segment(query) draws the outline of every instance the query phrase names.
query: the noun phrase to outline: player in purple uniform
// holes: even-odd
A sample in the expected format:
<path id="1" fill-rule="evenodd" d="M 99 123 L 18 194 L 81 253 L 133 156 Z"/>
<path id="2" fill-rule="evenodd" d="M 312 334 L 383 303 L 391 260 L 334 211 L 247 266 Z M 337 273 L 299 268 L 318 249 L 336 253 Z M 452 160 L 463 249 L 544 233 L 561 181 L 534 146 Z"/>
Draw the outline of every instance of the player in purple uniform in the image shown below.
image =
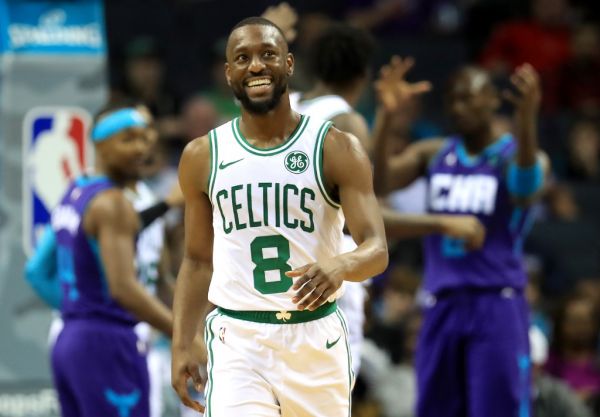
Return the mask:
<path id="1" fill-rule="evenodd" d="M 72 184 L 59 205 L 53 212 L 51 222 L 56 238 L 59 277 L 62 289 L 61 313 L 65 323 L 52 352 L 52 368 L 63 417 L 147 417 L 149 413 L 148 376 L 144 344 L 139 343 L 133 328 L 138 321 L 145 321 L 170 336 L 172 332 L 172 316 L 170 310 L 147 292 L 137 279 L 134 263 L 136 238 L 142 222 L 124 193 L 124 188 L 135 185 L 150 145 L 145 118 L 137 109 L 127 108 L 104 114 L 96 124 L 91 135 L 95 146 L 97 162 L 95 177 L 80 177 Z"/>
<path id="2" fill-rule="evenodd" d="M 515 135 L 495 133 L 492 122 L 501 100 L 486 72 L 473 67 L 464 67 L 451 78 L 447 94 L 448 111 L 458 133 L 446 139 L 420 141 L 408 147 L 402 154 L 390 158 L 384 136 L 375 145 L 374 157 L 376 190 L 380 194 L 408 185 L 420 176 L 428 178 L 428 209 L 432 214 L 475 214 L 486 228 L 485 242 L 479 250 L 469 250 L 461 240 L 433 234 L 425 240 L 425 275 L 422 294 L 424 317 L 416 358 L 418 386 L 417 415 L 421 417 L 525 417 L 529 415 L 528 311 L 523 293 L 526 277 L 521 264 L 521 251 L 524 235 L 532 224 L 527 205 L 539 194 L 547 168 L 547 160 L 537 147 L 536 122 L 540 99 L 540 85 L 538 75 L 530 65 L 524 64 L 510 77 L 516 92 L 504 94 L 515 105 Z M 382 101 L 389 111 L 388 118 L 398 111 L 404 98 L 412 94 L 403 78 L 413 61 L 397 59 L 383 71 L 378 90 Z"/>

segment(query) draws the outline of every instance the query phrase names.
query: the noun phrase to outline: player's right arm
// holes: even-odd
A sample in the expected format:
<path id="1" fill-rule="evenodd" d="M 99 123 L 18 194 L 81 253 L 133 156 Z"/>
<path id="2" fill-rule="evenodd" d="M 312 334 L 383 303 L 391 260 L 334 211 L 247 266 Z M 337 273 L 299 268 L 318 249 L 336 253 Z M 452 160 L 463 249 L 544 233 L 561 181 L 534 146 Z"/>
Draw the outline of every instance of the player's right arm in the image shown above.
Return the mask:
<path id="1" fill-rule="evenodd" d="M 401 213 L 383 206 L 381 210 L 387 238 L 402 239 L 416 238 L 432 234 L 441 234 L 456 239 L 461 239 L 465 241 L 466 247 L 472 250 L 478 249 L 483 245 L 485 238 L 485 228 L 476 216 L 468 215 L 409 214 Z"/>
<path id="2" fill-rule="evenodd" d="M 110 295 L 124 308 L 140 320 L 148 323 L 168 336 L 172 335 L 172 315 L 168 308 L 157 299 L 149 294 L 137 278 L 134 264 L 135 256 L 135 244 L 136 236 L 139 231 L 140 223 L 138 215 L 122 191 L 118 189 L 111 189 L 97 196 L 91 203 L 84 220 L 84 226 L 87 232 L 97 238 L 100 250 L 100 256 L 108 284 Z"/>
<path id="3" fill-rule="evenodd" d="M 378 196 L 384 196 L 393 191 L 407 186 L 420 177 L 426 174 L 427 167 L 431 159 L 443 146 L 445 140 L 439 139 L 432 139 L 424 140 L 411 144 L 400 155 L 392 155 L 385 136 L 380 135 L 375 137 L 373 154 L 374 176 L 374 187 L 375 191 Z"/>
<path id="4" fill-rule="evenodd" d="M 203 344 L 200 350 L 192 348 L 194 338 L 203 333 L 205 312 L 208 305 L 208 291 L 212 270 L 213 232 L 212 223 L 212 207 L 209 199 L 207 185 L 210 172 L 210 152 L 208 135 L 188 143 L 182 155 L 179 167 L 179 180 L 185 199 L 185 236 L 183 261 L 177 278 L 173 308 L 174 316 L 174 333 L 172 347 L 172 385 L 184 404 L 203 413 L 202 405 L 188 397 L 187 380 L 192 377 L 197 390 L 201 389 L 202 381 L 198 371 L 199 367 L 206 363 L 206 349 Z"/>
<path id="5" fill-rule="evenodd" d="M 377 93 L 379 104 L 372 136 L 373 144 L 372 156 L 374 168 L 374 188 L 377 195 L 382 196 L 393 190 L 405 187 L 424 174 L 428 163 L 432 156 L 440 150 L 443 144 L 443 140 L 431 140 L 421 141 L 408 146 L 402 154 L 393 156 L 391 152 L 388 133 L 393 119 L 397 113 L 403 111 L 403 107 L 407 101 L 411 100 L 416 96 L 427 92 L 432 88 L 430 83 L 426 81 L 410 83 L 405 80 L 406 74 L 414 64 L 414 60 L 410 58 L 401 59 L 400 57 L 394 56 L 388 65 L 382 67 L 379 78 L 375 83 L 375 89 Z"/>

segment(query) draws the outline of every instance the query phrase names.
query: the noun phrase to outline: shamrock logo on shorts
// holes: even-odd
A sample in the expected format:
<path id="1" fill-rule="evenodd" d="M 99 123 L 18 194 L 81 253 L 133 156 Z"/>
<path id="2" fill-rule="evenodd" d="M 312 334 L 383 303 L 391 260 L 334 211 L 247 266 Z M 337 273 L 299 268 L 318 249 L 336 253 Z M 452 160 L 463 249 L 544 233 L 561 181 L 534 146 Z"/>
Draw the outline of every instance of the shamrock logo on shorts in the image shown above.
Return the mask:
<path id="1" fill-rule="evenodd" d="M 286 311 L 281 311 L 276 314 L 276 318 L 285 322 L 291 318 L 291 313 Z"/>

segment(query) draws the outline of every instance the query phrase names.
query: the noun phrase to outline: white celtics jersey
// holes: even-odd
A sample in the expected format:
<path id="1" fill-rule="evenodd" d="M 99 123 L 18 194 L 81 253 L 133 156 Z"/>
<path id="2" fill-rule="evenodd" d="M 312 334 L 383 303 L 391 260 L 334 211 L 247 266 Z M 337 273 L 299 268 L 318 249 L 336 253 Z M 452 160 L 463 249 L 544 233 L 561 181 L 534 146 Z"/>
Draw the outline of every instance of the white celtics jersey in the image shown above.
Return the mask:
<path id="1" fill-rule="evenodd" d="M 349 103 L 339 95 L 326 95 L 307 100 L 301 100 L 301 93 L 295 92 L 290 95 L 290 103 L 293 109 L 298 112 L 306 115 L 320 118 L 324 120 L 330 120 L 339 115 L 352 112 L 353 110 Z"/>
<path id="2" fill-rule="evenodd" d="M 285 272 L 339 254 L 342 236 L 343 215 L 339 205 L 326 191 L 322 173 L 322 155 L 323 141 L 332 123 L 302 115 L 298 126 L 285 142 L 275 147 L 264 149 L 251 146 L 239 130 L 239 117 L 209 132 L 211 155 L 211 169 L 208 189 L 213 208 L 214 245 L 213 252 L 213 274 L 208 300 L 221 307 L 234 310 L 293 311 L 298 309 L 291 300 L 294 293 L 291 289 L 294 280 L 285 276 Z"/>
<path id="3" fill-rule="evenodd" d="M 159 273 L 158 268 L 164 243 L 164 219 L 158 218 L 140 232 L 137 240 L 136 251 L 136 266 L 138 273 L 138 279 L 153 296 L 156 292 L 156 285 Z M 156 204 L 157 200 L 155 196 L 148 186 L 143 181 L 137 181 L 135 192 L 128 190 L 126 192 L 127 197 L 133 205 L 135 210 L 139 212 Z"/>

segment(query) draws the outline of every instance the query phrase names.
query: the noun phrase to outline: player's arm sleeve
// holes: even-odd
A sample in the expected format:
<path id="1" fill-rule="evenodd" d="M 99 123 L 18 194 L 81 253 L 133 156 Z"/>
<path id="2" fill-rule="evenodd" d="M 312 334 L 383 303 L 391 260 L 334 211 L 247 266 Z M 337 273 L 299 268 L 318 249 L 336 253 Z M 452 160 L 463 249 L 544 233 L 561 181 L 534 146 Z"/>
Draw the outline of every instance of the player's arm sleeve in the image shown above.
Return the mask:
<path id="1" fill-rule="evenodd" d="M 528 198 L 536 194 L 543 186 L 545 175 L 545 168 L 542 156 L 538 156 L 535 163 L 533 165 L 526 167 L 519 166 L 514 159 L 509 162 L 506 173 L 506 178 L 508 191 L 515 197 L 520 198 Z"/>
<path id="2" fill-rule="evenodd" d="M 54 232 L 50 226 L 47 226 L 32 257 L 26 262 L 25 269 L 25 277 L 38 296 L 50 306 L 59 310 L 61 303 L 61 288 L 58 274 L 56 248 L 56 237 Z"/>

